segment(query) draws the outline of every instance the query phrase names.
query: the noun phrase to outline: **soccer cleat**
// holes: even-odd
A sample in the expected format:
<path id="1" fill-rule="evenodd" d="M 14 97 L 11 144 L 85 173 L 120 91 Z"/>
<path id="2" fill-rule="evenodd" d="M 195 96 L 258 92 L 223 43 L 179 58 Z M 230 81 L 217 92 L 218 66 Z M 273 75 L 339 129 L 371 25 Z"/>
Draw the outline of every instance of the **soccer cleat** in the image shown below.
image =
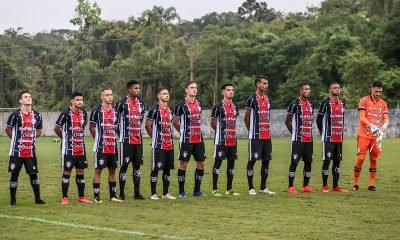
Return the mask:
<path id="1" fill-rule="evenodd" d="M 159 199 L 157 195 L 158 194 L 154 194 L 149 198 L 153 200 L 158 200 Z"/>
<path id="2" fill-rule="evenodd" d="M 221 195 L 218 190 L 213 190 L 212 193 L 213 196 L 220 197 Z"/>
<path id="3" fill-rule="evenodd" d="M 298 192 L 293 188 L 295 187 L 289 187 L 287 191 L 289 194 L 297 194 Z"/>
<path id="4" fill-rule="evenodd" d="M 359 191 L 359 186 L 358 185 L 354 185 L 352 189 L 352 191 Z"/>
<path id="5" fill-rule="evenodd" d="M 333 186 L 332 191 L 336 192 L 340 192 L 345 193 L 349 191 L 345 189 L 344 189 L 339 186 L 335 187 L 334 188 Z"/>
<path id="6" fill-rule="evenodd" d="M 263 193 L 269 195 L 275 195 L 276 193 L 272 191 L 269 190 L 269 188 L 265 188 L 265 189 L 258 191 L 261 193 Z"/>
<path id="7" fill-rule="evenodd" d="M 122 200 L 117 197 L 112 197 L 110 200 L 110 201 L 115 202 L 123 202 L 123 200 Z"/>
<path id="8" fill-rule="evenodd" d="M 180 194 L 179 192 L 179 198 L 187 198 L 188 197 L 185 192 L 181 192 Z"/>
<path id="9" fill-rule="evenodd" d="M 301 188 L 301 192 L 306 193 L 315 193 L 316 191 L 310 187 L 308 186 L 304 186 Z"/>
<path id="10" fill-rule="evenodd" d="M 241 194 L 235 192 L 232 190 L 227 190 L 225 194 L 227 195 L 238 196 Z"/>
<path id="11" fill-rule="evenodd" d="M 125 200 L 125 195 L 124 194 L 120 194 L 119 197 L 120 200 Z"/>
<path id="12" fill-rule="evenodd" d="M 140 194 L 138 195 L 134 195 L 134 199 L 137 200 L 145 200 L 145 198 Z"/>
<path id="13" fill-rule="evenodd" d="M 82 196 L 81 198 L 81 195 L 78 199 L 78 202 L 83 203 L 94 203 L 85 196 Z"/>
<path id="14" fill-rule="evenodd" d="M 327 186 L 323 186 L 322 192 L 325 193 L 329 193 L 329 187 Z M 333 189 L 332 188 L 332 190 L 333 190 Z"/>
<path id="15" fill-rule="evenodd" d="M 255 189 L 250 189 L 249 191 L 249 195 L 256 195 L 256 193 Z"/>
<path id="16" fill-rule="evenodd" d="M 16 205 L 16 201 L 17 200 L 13 199 L 11 200 L 10 201 L 10 206 L 15 206 Z"/>
<path id="17" fill-rule="evenodd" d="M 94 202 L 95 203 L 102 203 L 103 202 L 100 197 L 95 197 Z"/>
<path id="18" fill-rule="evenodd" d="M 197 192 L 193 192 L 193 194 L 192 195 L 196 197 L 205 197 L 206 196 L 203 192 L 199 191 Z"/>
<path id="19" fill-rule="evenodd" d="M 173 196 L 169 193 L 166 194 L 161 197 L 164 199 L 169 199 L 174 200 L 177 198 Z"/>
<path id="20" fill-rule="evenodd" d="M 47 204 L 41 199 L 37 199 L 39 200 L 35 200 L 35 204 Z"/>
<path id="21" fill-rule="evenodd" d="M 61 203 L 63 205 L 65 205 L 69 203 L 69 201 L 67 197 L 63 197 Z"/>
<path id="22" fill-rule="evenodd" d="M 372 185 L 368 187 L 368 190 L 371 191 L 377 191 L 376 187 Z"/>

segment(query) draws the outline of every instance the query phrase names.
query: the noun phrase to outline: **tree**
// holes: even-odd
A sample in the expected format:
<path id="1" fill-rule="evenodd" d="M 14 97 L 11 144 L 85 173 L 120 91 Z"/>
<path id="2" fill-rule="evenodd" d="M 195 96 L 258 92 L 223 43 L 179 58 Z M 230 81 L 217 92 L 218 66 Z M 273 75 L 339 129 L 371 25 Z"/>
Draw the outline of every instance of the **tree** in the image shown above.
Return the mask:
<path id="1" fill-rule="evenodd" d="M 273 8 L 268 8 L 268 6 L 266 2 L 257 2 L 257 0 L 246 0 L 238 9 L 238 15 L 244 20 L 250 23 L 261 22 L 268 24 L 281 15 L 278 11 L 277 13 Z"/>

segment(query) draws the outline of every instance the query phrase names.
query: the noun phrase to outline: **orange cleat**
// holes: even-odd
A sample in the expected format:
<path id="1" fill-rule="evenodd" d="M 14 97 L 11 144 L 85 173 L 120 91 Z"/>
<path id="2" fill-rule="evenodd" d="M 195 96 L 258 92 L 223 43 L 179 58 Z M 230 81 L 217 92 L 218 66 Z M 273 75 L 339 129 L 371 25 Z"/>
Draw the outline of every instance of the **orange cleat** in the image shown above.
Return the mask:
<path id="1" fill-rule="evenodd" d="M 298 192 L 293 188 L 295 187 L 289 187 L 287 191 L 289 194 L 297 194 Z"/>
<path id="2" fill-rule="evenodd" d="M 67 197 L 63 197 L 61 203 L 63 205 L 65 205 L 69 203 L 69 201 Z"/>
<path id="3" fill-rule="evenodd" d="M 323 186 L 322 192 L 325 193 L 329 193 L 329 187 L 327 186 Z"/>
<path id="4" fill-rule="evenodd" d="M 83 196 L 78 198 L 78 202 L 85 203 L 94 203 L 92 201 L 87 198 L 89 197 Z"/>
<path id="5" fill-rule="evenodd" d="M 349 191 L 344 189 L 343 189 L 339 186 L 332 188 L 332 191 L 345 193 Z"/>
<path id="6" fill-rule="evenodd" d="M 317 192 L 310 187 L 308 186 L 304 186 L 301 188 L 301 192 L 306 193 L 314 193 Z"/>

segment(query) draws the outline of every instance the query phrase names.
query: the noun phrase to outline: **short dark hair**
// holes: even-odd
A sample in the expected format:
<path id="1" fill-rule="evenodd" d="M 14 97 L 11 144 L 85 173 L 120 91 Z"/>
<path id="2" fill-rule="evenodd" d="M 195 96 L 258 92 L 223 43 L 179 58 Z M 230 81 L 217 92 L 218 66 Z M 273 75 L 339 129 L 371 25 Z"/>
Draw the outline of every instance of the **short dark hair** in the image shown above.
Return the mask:
<path id="1" fill-rule="evenodd" d="M 107 90 L 111 90 L 111 91 L 113 90 L 109 87 L 104 87 L 101 92 L 103 92 Z"/>
<path id="2" fill-rule="evenodd" d="M 137 84 L 140 85 L 140 83 L 136 80 L 132 80 L 128 81 L 126 85 L 127 89 L 128 89 L 133 85 Z"/>
<path id="3" fill-rule="evenodd" d="M 263 78 L 264 79 L 268 81 L 268 78 L 266 76 L 260 75 L 256 77 L 255 80 L 255 85 L 256 87 L 258 82 L 259 84 Z"/>
<path id="4" fill-rule="evenodd" d="M 19 99 L 22 99 L 22 95 L 27 93 L 31 94 L 29 90 L 24 90 L 20 92 L 18 96 L 19 96 Z"/>
<path id="5" fill-rule="evenodd" d="M 221 86 L 221 91 L 225 89 L 225 88 L 229 86 L 233 87 L 235 86 L 231 83 L 226 83 Z"/>
<path id="6" fill-rule="evenodd" d="M 189 85 L 193 84 L 197 84 L 196 85 L 198 84 L 194 81 L 189 81 L 185 83 L 185 90 Z"/>
<path id="7" fill-rule="evenodd" d="M 372 86 L 373 88 L 378 87 L 379 88 L 383 88 L 383 83 L 379 81 L 374 81 L 372 84 Z"/>
<path id="8" fill-rule="evenodd" d="M 332 82 L 329 84 L 329 88 L 333 85 L 338 84 L 339 86 L 341 85 L 337 82 Z"/>
<path id="9" fill-rule="evenodd" d="M 164 90 L 170 91 L 166 88 L 166 87 L 162 86 L 158 88 L 158 92 L 156 93 L 159 93 Z"/>
<path id="10" fill-rule="evenodd" d="M 310 84 L 306 82 L 303 82 L 299 84 L 298 87 L 299 89 L 303 87 L 303 86 L 310 85 Z"/>
<path id="11" fill-rule="evenodd" d="M 75 92 L 72 93 L 70 97 L 70 100 L 74 99 L 75 97 L 79 96 L 83 97 L 83 93 L 75 91 Z"/>

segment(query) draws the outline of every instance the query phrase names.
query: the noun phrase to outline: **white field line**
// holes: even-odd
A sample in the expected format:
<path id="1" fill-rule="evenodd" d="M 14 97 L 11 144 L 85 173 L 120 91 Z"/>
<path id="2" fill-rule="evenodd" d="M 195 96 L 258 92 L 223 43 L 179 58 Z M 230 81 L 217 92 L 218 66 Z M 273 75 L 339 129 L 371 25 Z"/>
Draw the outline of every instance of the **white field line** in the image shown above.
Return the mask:
<path id="1" fill-rule="evenodd" d="M 79 224 L 49 220 L 41 218 L 37 218 L 18 216 L 9 216 L 11 215 L 0 214 L 0 218 L 10 219 L 14 219 L 26 221 L 30 221 L 43 223 L 61 226 L 65 226 L 77 228 L 82 229 L 86 229 L 100 231 L 125 234 L 131 235 L 142 236 L 156 237 L 168 239 L 180 239 L 184 240 L 189 239 L 197 239 L 199 238 L 191 237 L 182 237 L 171 235 L 165 235 L 151 234 L 138 231 L 123 230 L 119 229 L 105 227 L 101 227 L 93 225 Z"/>

